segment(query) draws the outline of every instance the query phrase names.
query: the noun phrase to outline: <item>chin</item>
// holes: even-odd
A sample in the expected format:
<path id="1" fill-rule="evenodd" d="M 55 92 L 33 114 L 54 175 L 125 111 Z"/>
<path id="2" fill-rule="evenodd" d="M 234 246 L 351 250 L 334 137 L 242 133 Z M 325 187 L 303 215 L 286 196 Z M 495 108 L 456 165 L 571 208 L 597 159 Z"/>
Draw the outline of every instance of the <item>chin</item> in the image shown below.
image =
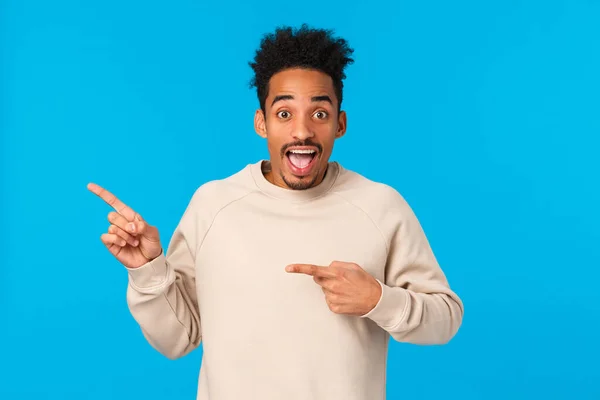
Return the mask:
<path id="1" fill-rule="evenodd" d="M 293 190 L 305 190 L 315 186 L 316 181 L 318 176 L 313 177 L 312 179 L 308 179 L 309 177 L 298 178 L 294 177 L 291 179 L 284 176 L 282 178 L 288 187 Z"/>
<path id="2" fill-rule="evenodd" d="M 319 175 L 319 168 L 315 168 L 313 173 L 306 175 L 298 176 L 289 171 L 290 170 L 281 173 L 281 178 L 285 183 L 287 187 L 293 190 L 305 190 L 310 188 L 316 186 Z"/>

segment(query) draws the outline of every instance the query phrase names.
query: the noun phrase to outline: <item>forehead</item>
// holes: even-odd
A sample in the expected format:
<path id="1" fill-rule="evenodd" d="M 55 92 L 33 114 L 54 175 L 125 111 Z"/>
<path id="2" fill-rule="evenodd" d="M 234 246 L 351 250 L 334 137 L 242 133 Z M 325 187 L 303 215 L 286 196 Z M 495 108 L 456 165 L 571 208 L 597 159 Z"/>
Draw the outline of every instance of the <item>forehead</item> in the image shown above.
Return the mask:
<path id="1" fill-rule="evenodd" d="M 293 95 L 298 98 L 308 98 L 314 96 L 327 94 L 334 100 L 335 93 L 334 89 L 333 82 L 330 76 L 320 71 L 296 68 L 278 72 L 272 76 L 269 82 L 269 88 L 268 99 L 278 95 L 287 94 Z"/>

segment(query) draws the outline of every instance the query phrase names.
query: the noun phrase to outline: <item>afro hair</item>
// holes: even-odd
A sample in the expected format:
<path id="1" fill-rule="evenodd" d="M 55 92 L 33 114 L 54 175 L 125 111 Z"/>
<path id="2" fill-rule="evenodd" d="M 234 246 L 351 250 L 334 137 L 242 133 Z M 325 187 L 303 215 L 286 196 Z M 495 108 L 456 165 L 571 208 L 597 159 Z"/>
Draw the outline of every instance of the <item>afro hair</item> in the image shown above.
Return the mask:
<path id="1" fill-rule="evenodd" d="M 276 28 L 275 32 L 264 35 L 256 52 L 253 62 L 248 63 L 255 73 L 250 83 L 250 87 L 257 87 L 257 94 L 261 109 L 265 112 L 265 102 L 268 95 L 269 80 L 276 73 L 289 68 L 303 68 L 317 70 L 329 75 L 332 79 L 336 96 L 338 100 L 338 109 L 341 109 L 343 85 L 343 80 L 346 76 L 344 70 L 347 65 L 355 61 L 350 57 L 354 50 L 349 47 L 345 39 L 333 37 L 333 30 L 309 28 L 305 23 L 299 29 L 285 26 Z"/>

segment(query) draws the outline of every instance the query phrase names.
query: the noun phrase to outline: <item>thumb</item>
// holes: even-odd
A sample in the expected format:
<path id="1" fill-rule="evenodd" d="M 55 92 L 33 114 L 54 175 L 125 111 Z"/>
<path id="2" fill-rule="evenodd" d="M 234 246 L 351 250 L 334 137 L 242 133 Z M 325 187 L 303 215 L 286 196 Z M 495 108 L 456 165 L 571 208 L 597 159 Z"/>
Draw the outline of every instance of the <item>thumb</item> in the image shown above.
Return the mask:
<path id="1" fill-rule="evenodd" d="M 143 234 L 148 230 L 148 224 L 142 219 L 136 215 L 136 216 L 133 221 L 128 223 L 127 226 L 127 231 L 130 233 L 138 235 Z"/>
<path id="2" fill-rule="evenodd" d="M 151 242 L 159 242 L 159 234 L 158 229 L 154 226 L 149 224 L 144 221 L 136 221 L 136 230 L 141 237 Z"/>
<path id="3" fill-rule="evenodd" d="M 141 217 L 139 213 L 135 214 L 133 222 L 128 223 L 127 228 L 130 233 L 138 235 L 141 235 L 141 239 L 146 239 L 152 242 L 159 241 L 159 233 L 157 228 L 149 224 Z"/>

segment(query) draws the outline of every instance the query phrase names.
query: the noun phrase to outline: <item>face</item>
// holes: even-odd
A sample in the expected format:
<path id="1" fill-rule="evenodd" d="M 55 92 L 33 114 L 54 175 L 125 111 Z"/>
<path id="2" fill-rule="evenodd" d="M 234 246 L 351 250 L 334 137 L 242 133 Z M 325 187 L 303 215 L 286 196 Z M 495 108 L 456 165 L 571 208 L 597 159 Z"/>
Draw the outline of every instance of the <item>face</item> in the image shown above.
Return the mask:
<path id="1" fill-rule="evenodd" d="M 295 68 L 282 71 L 272 76 L 269 83 L 269 92 L 265 102 L 265 112 L 257 110 L 255 117 L 255 130 L 259 135 L 267 140 L 271 169 L 265 176 L 272 183 L 278 186 L 291 189 L 302 190 L 318 185 L 324 177 L 335 140 L 346 133 L 346 115 L 343 111 L 338 113 L 338 102 L 331 77 L 319 71 Z"/>

